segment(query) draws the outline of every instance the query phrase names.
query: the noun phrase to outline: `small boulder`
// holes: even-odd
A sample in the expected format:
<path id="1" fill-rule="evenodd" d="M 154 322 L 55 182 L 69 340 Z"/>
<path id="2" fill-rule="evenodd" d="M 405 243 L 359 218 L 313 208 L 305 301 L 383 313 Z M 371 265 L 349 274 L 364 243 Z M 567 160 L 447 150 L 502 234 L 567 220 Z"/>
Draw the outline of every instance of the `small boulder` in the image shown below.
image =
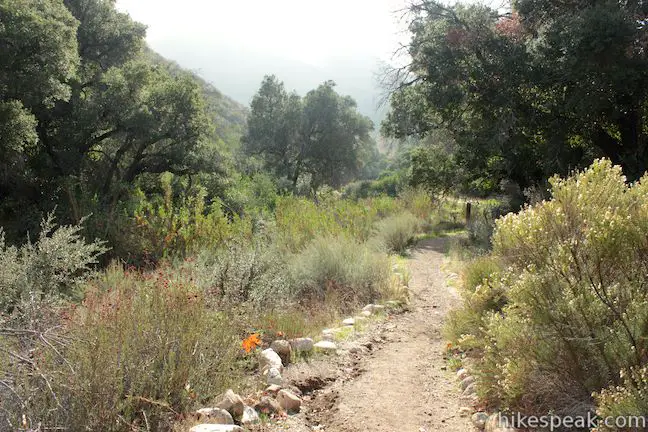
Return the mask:
<path id="1" fill-rule="evenodd" d="M 289 364 L 291 359 L 292 348 L 290 342 L 286 340 L 277 339 L 273 341 L 270 348 L 274 350 L 279 356 L 282 361 L 283 365 Z"/>
<path id="2" fill-rule="evenodd" d="M 374 305 L 373 304 L 369 304 L 364 307 L 363 306 L 362 312 L 368 312 L 372 313 L 374 309 Z"/>
<path id="3" fill-rule="evenodd" d="M 260 422 L 260 419 L 257 411 L 253 408 L 245 405 L 243 414 L 240 421 L 241 424 L 246 425 L 251 424 L 255 424 Z"/>
<path id="4" fill-rule="evenodd" d="M 244 432 L 244 429 L 239 426 L 235 425 L 210 424 L 209 424 L 200 424 L 192 427 L 188 432 Z"/>
<path id="5" fill-rule="evenodd" d="M 475 383 L 475 378 L 472 376 L 468 376 L 461 381 L 461 389 L 464 390 L 470 385 Z"/>
<path id="6" fill-rule="evenodd" d="M 296 338 L 291 340 L 290 339 L 290 344 L 294 352 L 309 352 L 313 350 L 314 344 L 313 339 L 309 338 Z"/>
<path id="7" fill-rule="evenodd" d="M 471 384 L 467 386 L 464 390 L 462 394 L 463 397 L 468 397 L 476 394 L 477 392 L 475 383 L 471 383 Z"/>
<path id="8" fill-rule="evenodd" d="M 301 405 L 302 402 L 300 398 L 289 391 L 284 389 L 283 389 L 278 392 L 277 397 L 277 401 L 281 407 L 285 410 L 290 413 L 295 413 L 300 411 Z"/>
<path id="9" fill-rule="evenodd" d="M 270 385 L 265 389 L 265 393 L 271 394 L 273 395 L 277 393 L 282 388 L 281 385 L 273 384 L 271 385 Z"/>
<path id="10" fill-rule="evenodd" d="M 231 414 L 227 410 L 220 408 L 203 408 L 196 411 L 196 415 L 199 420 L 206 418 L 219 424 L 235 424 Z"/>
<path id="11" fill-rule="evenodd" d="M 268 385 L 276 385 L 281 386 L 283 381 L 279 369 L 273 367 L 269 369 L 268 370 L 266 376 L 266 381 Z"/>
<path id="12" fill-rule="evenodd" d="M 222 400 L 216 406 L 227 411 L 231 414 L 233 418 L 239 418 L 242 416 L 245 404 L 240 396 L 233 392 L 230 388 L 224 395 Z"/>
<path id="13" fill-rule="evenodd" d="M 265 374 L 269 369 L 274 368 L 278 369 L 281 373 L 283 370 L 283 364 L 281 358 L 271 347 L 267 349 L 262 351 L 259 356 L 259 364 L 261 371 Z"/>
<path id="14" fill-rule="evenodd" d="M 344 319 L 342 323 L 345 326 L 354 326 L 355 324 L 355 319 L 353 318 L 346 318 L 348 319 Z"/>
<path id="15" fill-rule="evenodd" d="M 277 414 L 282 412 L 283 410 L 281 406 L 278 401 L 268 396 L 264 396 L 254 405 L 254 409 L 259 413 L 270 415 L 271 414 Z"/>
<path id="16" fill-rule="evenodd" d="M 484 429 L 487 421 L 488 421 L 489 417 L 485 412 L 476 412 L 471 416 L 471 420 L 473 424 L 477 429 L 482 430 Z"/>
<path id="17" fill-rule="evenodd" d="M 473 409 L 469 407 L 462 407 L 459 409 L 459 413 L 460 417 L 466 417 L 470 416 L 473 412 Z"/>
<path id="18" fill-rule="evenodd" d="M 381 312 L 385 310 L 385 306 L 376 304 L 374 304 L 373 307 L 372 312 L 375 313 Z"/>
<path id="19" fill-rule="evenodd" d="M 362 317 L 368 317 L 372 315 L 372 311 L 362 311 L 361 314 Z"/>
<path id="20" fill-rule="evenodd" d="M 502 416 L 498 413 L 495 413 L 490 416 L 486 422 L 485 427 L 485 432 L 515 432 L 515 429 L 508 423 L 510 423 L 506 417 Z"/>
<path id="21" fill-rule="evenodd" d="M 320 341 L 314 344 L 314 348 L 325 352 L 334 352 L 337 350 L 337 346 L 334 342 L 323 340 L 325 341 Z"/>

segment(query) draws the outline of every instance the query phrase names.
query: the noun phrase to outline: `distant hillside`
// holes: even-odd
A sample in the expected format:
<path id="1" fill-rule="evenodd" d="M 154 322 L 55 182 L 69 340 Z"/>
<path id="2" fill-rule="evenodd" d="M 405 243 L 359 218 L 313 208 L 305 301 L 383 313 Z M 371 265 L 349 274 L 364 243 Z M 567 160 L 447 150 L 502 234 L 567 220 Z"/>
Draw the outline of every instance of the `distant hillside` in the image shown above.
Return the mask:
<path id="1" fill-rule="evenodd" d="M 213 85 L 192 71 L 188 70 L 184 68 L 174 61 L 167 59 L 151 49 L 147 49 L 147 54 L 153 62 L 160 65 L 169 70 L 171 74 L 176 74 L 181 71 L 190 73 L 199 84 L 201 85 L 215 129 L 215 135 L 226 149 L 232 150 L 238 146 L 245 127 L 248 110 L 246 107 L 225 95 Z"/>

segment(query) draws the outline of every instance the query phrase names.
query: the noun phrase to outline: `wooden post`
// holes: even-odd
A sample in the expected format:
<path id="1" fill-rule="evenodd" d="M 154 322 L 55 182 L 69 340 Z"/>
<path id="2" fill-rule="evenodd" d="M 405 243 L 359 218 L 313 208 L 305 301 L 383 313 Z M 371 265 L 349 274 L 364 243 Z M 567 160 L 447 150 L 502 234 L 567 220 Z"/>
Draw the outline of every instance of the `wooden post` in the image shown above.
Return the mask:
<path id="1" fill-rule="evenodd" d="M 465 211 L 465 221 L 468 225 L 471 219 L 471 213 L 472 207 L 471 202 L 467 202 L 466 204 Z"/>

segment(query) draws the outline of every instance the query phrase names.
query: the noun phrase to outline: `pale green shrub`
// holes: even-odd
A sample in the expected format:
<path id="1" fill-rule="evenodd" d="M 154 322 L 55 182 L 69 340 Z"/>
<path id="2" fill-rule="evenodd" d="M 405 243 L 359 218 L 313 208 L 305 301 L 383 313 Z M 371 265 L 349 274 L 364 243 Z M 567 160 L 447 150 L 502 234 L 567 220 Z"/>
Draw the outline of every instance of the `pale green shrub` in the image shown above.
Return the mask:
<path id="1" fill-rule="evenodd" d="M 107 250 L 103 242 L 97 241 L 88 244 L 81 235 L 82 226 L 65 226 L 55 227 L 53 216 L 50 216 L 41 223 L 41 230 L 35 243 L 29 241 L 21 247 L 5 245 L 4 236 L 0 228 L 0 311 L 4 313 L 12 313 L 17 305 L 24 301 L 37 302 L 46 297 L 70 298 L 81 295 L 80 287 L 97 262 L 99 256 Z"/>
<path id="2" fill-rule="evenodd" d="M 493 237 L 494 253 L 501 258 L 505 268 L 502 277 L 508 303 L 501 313 L 490 315 L 485 325 L 486 337 L 485 349 L 480 365 L 482 377 L 497 376 L 482 381 L 484 394 L 508 407 L 529 412 L 570 414 L 591 404 L 591 393 L 611 386 L 623 384 L 622 371 L 626 374 L 643 363 L 648 346 L 648 293 L 645 288 L 648 281 L 648 245 L 645 234 L 648 230 L 648 177 L 634 185 L 627 185 L 619 167 L 613 167 L 609 161 L 599 160 L 583 172 L 566 179 L 551 179 L 553 198 L 525 209 L 518 214 L 509 214 L 499 220 Z"/>
<path id="3" fill-rule="evenodd" d="M 391 274 L 389 260 L 386 255 L 374 251 L 367 246 L 345 237 L 333 237 L 325 236 L 315 238 L 303 251 L 293 257 L 290 263 L 291 272 L 295 285 L 295 294 L 297 298 L 303 301 L 311 299 L 324 300 L 329 296 L 334 296 L 339 300 L 341 308 L 345 309 L 360 303 L 369 303 L 378 299 L 389 287 Z"/>
<path id="4" fill-rule="evenodd" d="M 420 221 L 412 214 L 408 212 L 404 212 L 393 216 L 388 217 L 380 221 L 376 225 L 376 230 L 375 239 L 380 247 L 389 252 L 403 254 L 407 248 L 413 244 L 414 239 L 420 228 Z"/>
<path id="5" fill-rule="evenodd" d="M 254 308 L 262 308 L 267 311 L 275 307 L 291 302 L 290 279 L 286 264 L 281 258 L 276 249 L 256 242 L 250 245 L 232 242 L 225 248 L 215 251 L 205 250 L 194 259 L 186 261 L 183 268 L 187 271 L 191 272 L 193 279 L 206 295 L 209 302 L 220 308 L 233 307 L 244 303 Z"/>
<path id="6" fill-rule="evenodd" d="M 478 348 L 484 348 L 484 340 L 483 327 L 490 314 L 501 311 L 507 302 L 505 287 L 500 278 L 501 264 L 495 257 L 483 256 L 475 259 L 467 264 L 462 271 L 462 283 L 460 290 L 463 301 L 462 306 L 450 312 L 444 329 L 445 337 L 455 345 L 460 345 L 463 349 Z"/>

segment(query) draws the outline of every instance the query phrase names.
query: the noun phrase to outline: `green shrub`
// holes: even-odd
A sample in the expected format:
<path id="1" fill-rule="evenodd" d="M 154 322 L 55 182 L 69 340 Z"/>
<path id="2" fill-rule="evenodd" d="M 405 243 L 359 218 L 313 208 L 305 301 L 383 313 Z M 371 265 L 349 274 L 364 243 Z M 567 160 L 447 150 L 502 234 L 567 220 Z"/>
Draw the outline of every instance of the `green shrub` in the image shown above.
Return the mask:
<path id="1" fill-rule="evenodd" d="M 592 404 L 591 394 L 606 388 L 625 385 L 622 375 L 627 376 L 644 363 L 644 355 L 648 350 L 648 275 L 648 245 L 645 234 L 648 230 L 648 177 L 633 185 L 627 185 L 620 169 L 605 160 L 599 160 L 586 170 L 567 179 L 551 179 L 553 198 L 525 209 L 518 214 L 509 214 L 498 220 L 493 238 L 494 253 L 502 262 L 501 282 L 506 288 L 507 305 L 498 313 L 487 314 L 483 332 L 484 347 L 478 367 L 482 391 L 491 401 L 512 409 L 537 414 L 579 414 L 581 409 Z"/>
<path id="2" fill-rule="evenodd" d="M 485 256 L 476 258 L 465 266 L 462 272 L 461 294 L 463 301 L 462 307 L 450 312 L 444 330 L 447 339 L 464 350 L 476 348 L 480 349 L 484 348 L 484 339 L 483 329 L 489 314 L 501 312 L 507 301 L 505 289 L 500 279 L 501 265 L 497 259 L 493 257 Z"/>
<path id="3" fill-rule="evenodd" d="M 399 198 L 404 208 L 405 209 L 423 221 L 427 221 L 431 216 L 433 212 L 437 207 L 437 203 L 435 203 L 430 193 L 422 189 L 415 189 L 411 188 L 402 192 Z"/>
<path id="4" fill-rule="evenodd" d="M 612 386 L 603 390 L 595 395 L 598 407 L 597 414 L 602 418 L 606 418 L 611 417 L 620 419 L 624 418 L 626 419 L 634 417 L 645 419 L 646 412 L 648 412 L 648 366 L 634 368 L 628 373 L 624 373 L 622 377 L 623 381 L 621 385 L 616 386 Z M 596 431 L 615 431 L 620 429 L 614 428 L 608 428 L 602 425 Z M 645 430 L 640 423 L 633 428 L 629 427 L 622 430 Z"/>
<path id="5" fill-rule="evenodd" d="M 187 256 L 206 248 L 216 249 L 225 246 L 229 241 L 239 238 L 251 238 L 251 224 L 249 219 L 243 219 L 236 215 L 227 216 L 222 208 L 222 203 L 217 200 L 208 205 L 206 189 L 197 186 L 191 193 L 174 194 L 171 183 L 173 177 L 169 174 L 165 174 L 160 177 L 163 194 L 146 197 L 142 191 L 138 192 L 138 203 L 132 221 L 134 225 L 135 249 L 144 255 L 143 260 L 155 263 L 161 259 L 178 255 Z M 135 256 L 138 265 L 142 261 Z"/>
<path id="6" fill-rule="evenodd" d="M 80 288 L 100 256 L 106 249 L 103 242 L 95 241 L 88 244 L 80 234 L 82 226 L 63 226 L 55 228 L 53 217 L 51 215 L 41 223 L 41 229 L 37 240 L 34 244 L 30 241 L 21 247 L 9 246 L 5 244 L 3 232 L 0 228 L 0 311 L 4 313 L 18 313 L 13 308 L 23 300 L 38 302 L 45 297 L 73 298 L 82 295 Z"/>
<path id="7" fill-rule="evenodd" d="M 381 295 L 389 289 L 391 275 L 389 261 L 386 255 L 375 252 L 365 245 L 345 237 L 322 236 L 316 238 L 301 252 L 293 257 L 290 263 L 292 276 L 295 282 L 296 296 L 301 302 L 314 300 L 321 301 L 333 297 L 337 299 L 342 309 L 346 310 L 361 303 L 365 304 L 379 299 Z"/>
<path id="8" fill-rule="evenodd" d="M 393 216 L 388 217 L 378 222 L 376 226 L 376 230 L 375 239 L 380 247 L 389 252 L 403 254 L 408 247 L 412 245 L 414 239 L 420 228 L 420 222 L 415 216 L 408 212 L 404 212 Z"/>
<path id="9" fill-rule="evenodd" d="M 279 244 L 291 252 L 297 252 L 317 236 L 330 235 L 334 236 L 345 235 L 363 242 L 371 235 L 372 226 L 376 218 L 376 210 L 360 202 L 358 203 L 348 200 L 334 198 L 322 201 L 318 204 L 312 201 L 303 198 L 289 197 L 283 197 L 278 200 L 275 215 Z"/>

